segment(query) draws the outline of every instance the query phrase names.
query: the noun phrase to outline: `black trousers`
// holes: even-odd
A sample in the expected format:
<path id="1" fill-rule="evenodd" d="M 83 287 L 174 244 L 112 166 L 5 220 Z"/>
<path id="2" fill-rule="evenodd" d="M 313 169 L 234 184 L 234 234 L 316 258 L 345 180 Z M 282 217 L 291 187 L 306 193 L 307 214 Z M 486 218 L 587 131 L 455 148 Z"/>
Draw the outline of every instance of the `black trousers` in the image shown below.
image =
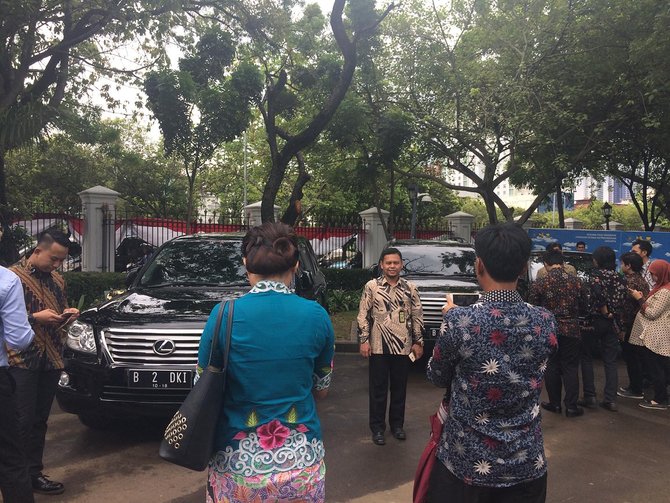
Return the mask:
<path id="1" fill-rule="evenodd" d="M 386 409 L 390 383 L 390 393 L 389 422 L 391 430 L 404 427 L 404 419 L 407 381 L 410 361 L 407 355 L 399 355 L 374 354 L 369 357 L 369 424 L 372 432 L 384 432 L 386 428 Z"/>
<path id="2" fill-rule="evenodd" d="M 426 503 L 545 503 L 546 497 L 547 476 L 546 472 L 541 478 L 507 487 L 497 488 L 468 485 L 451 473 L 440 460 L 436 460 L 430 479 Z"/>
<path id="3" fill-rule="evenodd" d="M 565 390 L 564 404 L 567 409 L 573 409 L 577 407 L 577 402 L 579 394 L 579 378 L 578 374 L 580 359 L 580 337 L 574 337 L 558 336 L 558 349 L 549 359 L 545 375 L 545 383 L 550 403 L 559 406 L 561 402 L 562 386 Z"/>
<path id="4" fill-rule="evenodd" d="M 0 490 L 4 503 L 34 503 L 32 487 L 27 468 L 22 444 L 20 440 L 18 416 L 14 381 L 7 368 L 0 368 Z"/>
<path id="5" fill-rule="evenodd" d="M 670 362 L 670 358 L 665 356 L 659 355 L 645 347 L 643 348 L 644 356 L 644 360 L 653 384 L 654 390 L 654 396 L 653 400 L 662 404 L 668 404 L 667 379 L 666 372 L 668 368 L 668 363 Z"/>
<path id="6" fill-rule="evenodd" d="M 604 402 L 616 402 L 618 384 L 617 363 L 617 357 L 620 348 L 618 338 L 614 331 L 612 320 L 600 317 L 593 320 L 594 332 L 586 332 L 583 338 L 582 345 L 581 361 L 582 369 L 584 398 L 596 398 L 596 393 L 593 366 L 593 352 L 599 341 L 601 350 L 601 355 L 605 372 Z"/>
<path id="7" fill-rule="evenodd" d="M 16 383 L 16 393 L 20 436 L 23 446 L 30 477 L 35 478 L 43 471 L 43 456 L 48 419 L 55 395 L 61 370 L 29 370 L 10 366 L 9 370 Z"/>
<path id="8" fill-rule="evenodd" d="M 625 340 L 621 342 L 622 351 L 622 355 L 627 367 L 627 372 L 629 379 L 629 389 L 636 394 L 643 394 L 644 387 L 643 384 L 643 374 L 645 354 L 645 347 L 631 344 L 628 341 L 630 337 L 630 328 L 626 335 Z"/>

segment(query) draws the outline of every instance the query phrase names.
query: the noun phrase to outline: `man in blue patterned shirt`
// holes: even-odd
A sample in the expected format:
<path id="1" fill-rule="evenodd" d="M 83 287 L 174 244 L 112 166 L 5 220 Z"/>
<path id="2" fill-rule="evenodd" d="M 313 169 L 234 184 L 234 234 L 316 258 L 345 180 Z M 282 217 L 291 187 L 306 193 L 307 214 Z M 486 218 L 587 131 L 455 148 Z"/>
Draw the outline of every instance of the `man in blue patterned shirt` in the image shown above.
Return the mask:
<path id="1" fill-rule="evenodd" d="M 445 399 L 449 412 L 444 425 L 437 452 L 438 461 L 431 475 L 428 502 L 459 502 L 540 503 L 546 500 L 546 464 L 540 420 L 539 400 L 548 358 L 557 348 L 556 322 L 552 313 L 545 309 L 524 303 L 516 291 L 517 278 L 524 271 L 530 254 L 531 242 L 524 230 L 513 224 L 496 224 L 479 231 L 475 243 L 476 258 L 475 267 L 479 283 L 484 291 L 478 303 L 468 307 L 456 307 L 449 298 L 443 310 L 445 314 L 441 332 L 428 367 L 428 378 L 437 386 L 448 388 Z"/>

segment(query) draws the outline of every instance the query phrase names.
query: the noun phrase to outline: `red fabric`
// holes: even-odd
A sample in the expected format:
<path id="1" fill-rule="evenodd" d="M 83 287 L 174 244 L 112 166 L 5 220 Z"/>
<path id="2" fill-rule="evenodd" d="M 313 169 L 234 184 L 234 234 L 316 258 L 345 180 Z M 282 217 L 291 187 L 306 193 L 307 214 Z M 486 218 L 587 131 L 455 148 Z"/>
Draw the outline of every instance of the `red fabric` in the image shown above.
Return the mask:
<path id="1" fill-rule="evenodd" d="M 427 445 L 424 450 L 419 460 L 419 463 L 415 474 L 413 490 L 413 503 L 425 503 L 429 485 L 430 476 L 437 458 L 436 457 L 437 446 L 442 432 L 442 423 L 437 413 L 430 416 L 431 430 L 431 435 Z"/>

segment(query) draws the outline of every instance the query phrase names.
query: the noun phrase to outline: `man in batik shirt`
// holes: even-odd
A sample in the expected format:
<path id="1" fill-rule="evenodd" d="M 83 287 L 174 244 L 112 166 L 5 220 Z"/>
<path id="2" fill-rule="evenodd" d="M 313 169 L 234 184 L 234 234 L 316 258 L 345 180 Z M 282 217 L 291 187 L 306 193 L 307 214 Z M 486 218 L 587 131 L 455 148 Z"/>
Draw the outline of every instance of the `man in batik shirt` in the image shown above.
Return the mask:
<path id="1" fill-rule="evenodd" d="M 479 231 L 475 242 L 477 278 L 484 292 L 478 303 L 468 307 L 457 307 L 448 298 L 441 332 L 428 367 L 428 378 L 437 386 L 451 389 L 445 397 L 449 411 L 437 451 L 438 460 L 431 474 L 428 502 L 467 502 L 494 501 L 498 503 L 543 503 L 546 498 L 546 464 L 541 427 L 539 402 L 543 378 L 549 358 L 557 347 L 556 324 L 553 314 L 546 309 L 525 303 L 516 291 L 517 278 L 523 273 L 530 255 L 531 241 L 521 227 L 508 223 L 492 225 Z"/>
<path id="2" fill-rule="evenodd" d="M 390 390 L 389 425 L 393 436 L 399 440 L 405 440 L 404 421 L 406 389 L 411 353 L 415 359 L 421 358 L 423 351 L 423 313 L 417 289 L 412 283 L 399 276 L 403 266 L 401 251 L 394 248 L 388 248 L 382 252 L 379 265 L 383 274 L 380 278 L 371 280 L 365 285 L 359 308 L 358 320 L 360 354 L 369 360 L 369 425 L 372 432 L 372 440 L 377 445 L 385 445 L 385 439 L 387 396 Z"/>
<path id="3" fill-rule="evenodd" d="M 578 375 L 580 356 L 580 336 L 579 317 L 588 311 L 588 294 L 578 277 L 570 274 L 562 267 L 564 260 L 561 252 L 553 249 L 545 253 L 543 261 L 548 273 L 532 285 L 529 299 L 530 303 L 547 308 L 555 315 L 557 321 L 558 349 L 549 359 L 545 383 L 549 399 L 548 403 L 542 401 L 541 406 L 546 410 L 560 414 L 562 409 L 561 404 L 562 384 L 565 390 L 564 402 L 567 417 L 583 416 L 584 410 L 576 404 L 579 397 L 579 382 Z"/>
<path id="4" fill-rule="evenodd" d="M 48 419 L 57 388 L 57 383 L 63 368 L 62 350 L 66 334 L 63 324 L 76 318 L 80 312 L 75 308 L 68 308 L 64 279 L 56 270 L 68 256 L 70 242 L 63 232 L 50 231 L 42 234 L 33 253 L 24 261 L 11 267 L 22 283 L 28 317 L 35 334 L 32 343 L 24 350 L 9 351 L 9 370 L 16 383 L 16 395 L 22 442 L 34 492 L 51 495 L 63 493 L 65 487 L 62 483 L 48 479 L 42 472 L 44 451 Z"/>
<path id="5" fill-rule="evenodd" d="M 626 363 L 629 380 L 629 386 L 617 389 L 617 396 L 642 400 L 644 396 L 643 389 L 643 377 L 644 347 L 632 344 L 629 341 L 634 320 L 649 292 L 648 282 L 642 277 L 643 260 L 641 256 L 633 252 L 628 252 L 621 256 L 621 268 L 625 278 L 628 291 L 640 291 L 643 295 L 641 299 L 637 300 L 629 293 L 624 303 L 622 313 L 622 331 L 621 336 L 622 355 Z"/>
<path id="6" fill-rule="evenodd" d="M 583 400 L 578 401 L 579 405 L 595 409 L 597 405 L 592 356 L 596 347 L 600 347 L 605 374 L 605 381 L 603 399 L 600 403 L 601 407 L 612 412 L 618 411 L 616 401 L 618 385 L 617 358 L 620 348 L 618 335 L 621 325 L 621 318 L 624 304 L 628 294 L 625 280 L 616 272 L 616 258 L 614 250 L 604 245 L 596 249 L 592 256 L 595 267 L 590 271 L 589 280 L 593 331 L 585 334 L 582 346 L 581 360 L 583 379 Z"/>

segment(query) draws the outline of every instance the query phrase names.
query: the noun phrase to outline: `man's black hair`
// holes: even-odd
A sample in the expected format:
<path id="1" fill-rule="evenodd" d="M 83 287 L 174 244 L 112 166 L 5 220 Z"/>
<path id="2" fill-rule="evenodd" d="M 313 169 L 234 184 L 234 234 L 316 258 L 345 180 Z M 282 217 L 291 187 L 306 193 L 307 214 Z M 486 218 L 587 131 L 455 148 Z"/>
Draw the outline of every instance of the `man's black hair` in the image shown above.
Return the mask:
<path id="1" fill-rule="evenodd" d="M 382 262 L 386 255 L 398 255 L 402 262 L 402 253 L 396 248 L 390 247 L 383 250 L 380 256 L 379 262 Z"/>
<path id="2" fill-rule="evenodd" d="M 578 241 L 576 244 L 576 247 L 580 247 L 578 246 L 583 245 L 585 249 L 586 247 L 586 243 L 582 241 Z"/>
<path id="3" fill-rule="evenodd" d="M 646 252 L 647 253 L 647 257 L 650 257 L 652 253 L 653 249 L 653 248 L 650 242 L 646 240 L 638 239 L 637 240 L 633 242 L 632 246 L 638 245 L 640 249 L 641 250 Z"/>
<path id="4" fill-rule="evenodd" d="M 486 227 L 478 231 L 475 240 L 475 248 L 476 256 L 481 260 L 492 279 L 502 282 L 511 282 L 517 280 L 519 276 L 527 265 L 531 249 L 531 241 L 527 234 L 519 225 L 512 223 L 498 223 Z"/>
<path id="5" fill-rule="evenodd" d="M 621 262 L 631 267 L 634 272 L 640 272 L 643 266 L 643 262 L 642 257 L 637 254 L 633 252 L 627 252 L 621 255 Z"/>
<path id="6" fill-rule="evenodd" d="M 602 269 L 615 270 L 616 266 L 616 256 L 614 251 L 612 248 L 605 246 L 600 246 L 593 252 L 592 257 L 596 264 L 598 268 Z"/>
<path id="7" fill-rule="evenodd" d="M 558 242 L 553 242 L 546 245 L 546 251 L 549 251 L 557 249 L 557 250 L 562 251 L 562 247 L 560 243 Z"/>
<path id="8" fill-rule="evenodd" d="M 553 265 L 564 264 L 564 258 L 561 252 L 555 249 L 546 251 L 543 255 L 543 263 L 551 266 Z"/>
<path id="9" fill-rule="evenodd" d="M 46 247 L 50 247 L 54 242 L 68 249 L 69 250 L 71 243 L 68 237 L 68 235 L 61 231 L 55 230 L 49 230 L 43 232 L 38 235 L 37 242 L 37 246 L 41 245 Z"/>

